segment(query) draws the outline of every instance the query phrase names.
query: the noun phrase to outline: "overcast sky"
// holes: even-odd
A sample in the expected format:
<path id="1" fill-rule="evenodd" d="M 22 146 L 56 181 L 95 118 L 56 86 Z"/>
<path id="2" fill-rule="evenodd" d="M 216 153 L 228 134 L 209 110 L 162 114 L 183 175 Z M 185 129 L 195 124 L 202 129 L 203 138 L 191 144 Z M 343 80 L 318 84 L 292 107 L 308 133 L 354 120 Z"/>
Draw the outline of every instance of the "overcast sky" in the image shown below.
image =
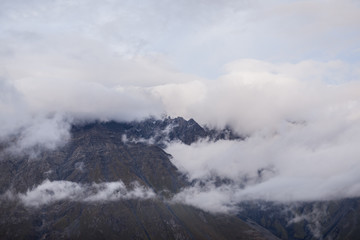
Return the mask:
<path id="1" fill-rule="evenodd" d="M 238 132 L 250 136 L 245 143 L 220 143 L 216 146 L 200 143 L 190 147 L 174 145 L 168 149 L 176 157 L 174 161 L 191 177 L 206 177 L 216 169 L 219 175 L 237 180 L 245 176 L 254 177 L 260 168 L 268 169 L 267 177 L 251 183 L 258 188 L 250 188 L 245 192 L 233 193 L 224 200 L 226 205 L 228 199 L 263 198 L 258 193 L 268 188 L 267 199 L 274 200 L 283 195 L 275 191 L 280 184 L 289 183 L 282 189 L 292 189 L 295 185 L 304 191 L 315 182 L 323 186 L 324 192 L 314 188 L 302 198 L 295 195 L 286 199 L 314 200 L 328 197 L 333 188 L 345 190 L 344 196 L 358 196 L 357 178 L 354 169 L 360 169 L 358 146 L 354 143 L 360 140 L 360 2 L 355 0 L 263 0 L 223 1 L 209 0 L 189 1 L 149 0 L 145 1 L 45 0 L 1 0 L 0 8 L 0 138 L 5 139 L 12 134 L 21 134 L 14 148 L 27 151 L 38 144 L 53 150 L 69 138 L 69 126 L 73 121 L 94 120 L 131 120 L 166 114 L 175 117 L 193 118 L 200 123 L 218 127 L 231 126 Z M 242 156 L 241 160 L 231 157 L 226 158 L 229 164 L 219 164 L 212 156 L 222 159 L 229 152 Z M 189 195 L 179 197 L 195 204 L 202 201 L 190 195 L 202 189 L 189 189 Z M 186 161 L 192 158 L 188 153 L 201 156 L 197 165 L 188 165 Z M 248 162 L 254 163 L 239 174 L 235 172 Z M 293 179 L 294 167 L 298 175 Z M 210 158 L 205 168 L 203 161 Z M 305 161 L 305 165 L 299 165 L 299 161 Z M 312 171 L 312 166 L 320 166 Z"/>
<path id="2" fill-rule="evenodd" d="M 73 1 L 17 0 L 9 1 L 5 0 L 0 2 L 1 36 L 1 57 L 14 57 L 21 53 L 21 59 L 27 61 L 26 57 L 35 58 L 31 66 L 40 66 L 41 61 L 49 58 L 53 61 L 49 65 L 58 64 L 51 69 L 71 66 L 78 72 L 80 66 L 72 66 L 81 59 L 82 64 L 97 63 L 100 71 L 104 64 L 115 63 L 121 60 L 142 57 L 150 58 L 153 65 L 155 60 L 162 61 L 181 72 L 194 74 L 203 77 L 215 79 L 224 72 L 224 65 L 235 60 L 248 58 L 279 63 L 296 63 L 307 60 L 326 62 L 333 60 L 340 60 L 349 63 L 359 62 L 359 45 L 360 29 L 359 1 L 341 0 L 288 1 L 284 0 L 252 1 L 234 1 L 230 0 L 220 1 L 190 1 L 186 0 L 178 1 L 157 0 L 139 1 L 111 1 L 77 0 Z M 115 75 L 113 81 L 118 81 L 119 76 Z M 132 85 L 137 82 L 128 80 Z M 102 70 L 108 73 L 108 68 Z"/>
<path id="3" fill-rule="evenodd" d="M 345 84 L 359 79 L 360 43 L 360 1 L 342 0 L 288 1 L 284 0 L 250 1 L 186 1 L 168 1 L 164 0 L 150 1 L 110 1 L 78 0 L 72 1 L 20 0 L 0 1 L 0 69 L 2 110 L 22 106 L 30 111 L 51 112 L 55 111 L 85 117 L 130 119 L 165 113 L 200 118 L 204 123 L 215 116 L 195 116 L 197 111 L 190 108 L 205 99 L 213 107 L 234 104 L 254 104 L 252 112 L 267 111 L 262 104 L 269 104 L 267 96 L 282 103 L 277 103 L 277 109 L 287 104 L 286 95 L 298 94 L 297 101 L 306 101 L 302 87 L 307 87 L 305 94 L 313 90 L 312 96 L 319 94 L 317 90 L 325 91 L 323 86 Z M 270 88 L 265 91 L 253 92 L 256 88 Z M 172 101 L 173 96 L 181 97 L 181 101 Z M 237 112 L 231 106 L 231 112 Z M 272 94 L 279 98 L 274 99 Z"/>

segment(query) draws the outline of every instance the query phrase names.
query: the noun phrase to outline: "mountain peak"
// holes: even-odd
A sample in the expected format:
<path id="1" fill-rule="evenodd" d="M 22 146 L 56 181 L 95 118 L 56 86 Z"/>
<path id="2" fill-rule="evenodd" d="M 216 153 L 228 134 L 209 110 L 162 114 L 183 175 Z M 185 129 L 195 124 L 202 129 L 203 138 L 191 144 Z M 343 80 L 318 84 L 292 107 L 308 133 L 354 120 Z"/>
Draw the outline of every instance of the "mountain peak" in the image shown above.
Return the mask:
<path id="1" fill-rule="evenodd" d="M 148 119 L 142 121 L 124 122 L 96 122 L 83 125 L 74 125 L 71 130 L 71 139 L 63 146 L 57 149 L 44 151 L 34 159 L 6 154 L 1 155 L 0 166 L 0 237 L 6 239 L 148 239 L 266 239 L 258 232 L 236 216 L 214 215 L 193 207 L 176 202 L 172 202 L 171 198 L 183 188 L 190 185 L 186 178 L 170 161 L 170 155 L 165 152 L 163 148 L 168 141 L 180 141 L 188 145 L 202 138 L 214 139 L 216 131 L 203 128 L 192 119 L 188 120 L 180 118 Z"/>
<path id="2" fill-rule="evenodd" d="M 179 141 L 189 145 L 201 139 L 207 139 L 211 141 L 216 141 L 222 139 L 243 139 L 243 137 L 235 133 L 229 128 L 220 130 L 218 129 L 211 129 L 205 126 L 201 126 L 193 119 L 186 120 L 181 117 L 172 118 L 168 117 L 161 119 L 149 118 L 141 121 L 123 122 L 114 122 L 116 121 L 90 123 L 85 125 L 73 125 L 73 132 L 82 131 L 85 129 L 100 129 L 111 134 L 121 135 L 128 142 L 145 142 L 158 145 L 164 148 L 166 144 L 172 141 Z"/>

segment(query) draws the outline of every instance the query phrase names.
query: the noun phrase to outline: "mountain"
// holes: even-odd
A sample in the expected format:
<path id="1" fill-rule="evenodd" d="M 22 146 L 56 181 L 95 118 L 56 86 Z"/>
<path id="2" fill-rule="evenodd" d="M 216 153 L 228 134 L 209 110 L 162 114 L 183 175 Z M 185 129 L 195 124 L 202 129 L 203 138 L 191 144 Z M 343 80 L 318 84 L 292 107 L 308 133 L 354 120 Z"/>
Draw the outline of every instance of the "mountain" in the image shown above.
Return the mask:
<path id="1" fill-rule="evenodd" d="M 231 133 L 230 129 L 218 130 L 204 128 L 191 119 L 187 121 L 182 118 L 167 118 L 162 120 L 148 119 L 141 122 L 120 123 L 114 122 L 98 122 L 73 126 L 71 130 L 71 138 L 65 145 L 54 150 L 44 150 L 34 157 L 30 157 L 26 154 L 11 154 L 4 147 L 10 143 L 3 144 L 0 156 L 0 239 L 7 239 L 267 239 L 271 234 L 265 231 L 256 230 L 235 215 L 211 214 L 196 208 L 178 203 L 173 203 L 169 199 L 183 187 L 190 184 L 170 161 L 171 156 L 163 150 L 167 141 L 180 141 L 190 144 L 202 138 L 215 140 L 222 139 L 234 139 L 242 137 Z"/>
<path id="2" fill-rule="evenodd" d="M 268 230 L 281 239 L 297 240 L 302 239 L 314 240 L 318 239 L 331 240 L 340 240 L 347 239 L 349 240 L 360 239 L 360 198 L 354 198 L 352 199 L 347 199 L 327 201 L 309 202 L 300 202 L 283 204 L 267 202 L 252 202 L 242 203 L 241 206 L 244 210 L 237 214 L 239 217 L 250 224 L 255 228 L 260 227 Z"/>
<path id="3" fill-rule="evenodd" d="M 194 182 L 190 182 L 171 162 L 172 156 L 166 152 L 166 146 L 175 140 L 189 145 L 199 140 L 216 141 L 221 139 L 230 140 L 244 140 L 245 136 L 236 135 L 230 128 L 217 129 L 201 126 L 193 119 L 187 120 L 179 117 L 159 119 L 150 118 L 142 121 L 77 123 L 71 127 L 71 137 L 65 145 L 53 150 L 41 150 L 35 155 L 13 153 L 7 149 L 17 138 L 0 144 L 0 239 L 290 239 L 327 239 L 331 240 L 352 239 L 360 239 L 360 199 L 346 199 L 334 201 L 283 203 L 275 203 L 263 201 L 239 202 L 239 211 L 232 214 L 214 214 L 170 200 L 185 187 L 193 186 Z M 227 184 L 227 180 L 215 178 L 217 184 Z"/>

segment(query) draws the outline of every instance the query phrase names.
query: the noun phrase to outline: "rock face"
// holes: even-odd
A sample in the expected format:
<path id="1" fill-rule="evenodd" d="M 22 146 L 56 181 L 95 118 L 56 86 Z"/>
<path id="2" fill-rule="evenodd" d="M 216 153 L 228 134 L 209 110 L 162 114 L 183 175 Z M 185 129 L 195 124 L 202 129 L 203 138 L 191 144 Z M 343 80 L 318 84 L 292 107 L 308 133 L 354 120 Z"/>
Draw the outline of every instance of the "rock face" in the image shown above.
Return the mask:
<path id="1" fill-rule="evenodd" d="M 212 129 L 200 126 L 195 120 L 191 119 L 187 121 L 181 117 L 174 118 L 156 119 L 152 118 L 139 122 L 120 123 L 116 122 L 96 123 L 88 124 L 84 126 L 74 126 L 73 130 L 76 132 L 86 129 L 98 128 L 109 133 L 111 135 L 115 134 L 121 136 L 123 141 L 138 142 L 145 142 L 165 147 L 164 144 L 171 141 L 180 141 L 188 145 L 200 139 L 206 138 L 215 141 L 221 139 L 231 140 L 238 139 L 244 139 L 244 137 L 236 134 L 228 128 L 219 130 L 220 129 Z"/>
<path id="2" fill-rule="evenodd" d="M 167 141 L 177 140 L 189 144 L 201 138 L 217 139 L 224 138 L 240 138 L 227 130 L 219 131 L 202 128 L 193 120 L 187 121 L 181 118 L 171 119 L 162 120 L 149 119 L 143 122 L 121 123 L 110 122 L 106 123 L 95 123 L 73 127 L 71 133 L 72 137 L 65 146 L 53 151 L 44 151 L 34 158 L 9 154 L 3 151 L 0 156 L 0 239 L 265 239 L 262 234 L 235 216 L 213 215 L 186 205 L 171 203 L 167 200 L 189 183 L 170 161 L 170 156 L 162 148 Z M 42 187 L 49 183 L 58 185 L 55 190 Z M 151 191 L 153 197 L 146 197 L 142 191 Z M 114 188 L 114 183 L 123 184 L 123 188 Z M 90 197 L 101 200 L 90 201 Z M 104 183 L 112 183 L 108 185 L 100 185 Z"/>
<path id="3" fill-rule="evenodd" d="M 71 138 L 64 146 L 52 151 L 42 151 L 34 157 L 11 154 L 5 150 L 8 143 L 0 143 L 0 239 L 333 239 L 360 239 L 360 199 L 349 199 L 327 202 L 299 203 L 284 205 L 265 202 L 244 202 L 239 204 L 242 211 L 231 216 L 218 214 L 214 215 L 193 207 L 170 201 L 171 197 L 183 188 L 192 184 L 170 161 L 171 157 L 166 151 L 166 144 L 174 140 L 189 144 L 201 139 L 216 141 L 220 139 L 243 139 L 243 137 L 235 134 L 229 129 L 219 130 L 203 127 L 191 119 L 187 121 L 182 118 L 166 118 L 161 120 L 149 119 L 139 122 L 117 123 L 119 122 L 93 123 L 72 126 Z M 226 179 L 218 179 L 219 184 L 227 184 Z"/>
<path id="4" fill-rule="evenodd" d="M 245 221 L 249 223 L 255 228 L 266 229 L 281 239 L 290 239 L 294 240 L 299 239 L 324 239 L 333 240 L 337 239 L 341 240 L 346 239 L 360 239 L 360 198 L 353 199 L 345 199 L 333 201 L 309 202 L 299 202 L 291 204 L 277 204 L 266 202 L 251 202 L 242 204 L 242 208 L 246 210 L 239 213 L 238 216 Z"/>

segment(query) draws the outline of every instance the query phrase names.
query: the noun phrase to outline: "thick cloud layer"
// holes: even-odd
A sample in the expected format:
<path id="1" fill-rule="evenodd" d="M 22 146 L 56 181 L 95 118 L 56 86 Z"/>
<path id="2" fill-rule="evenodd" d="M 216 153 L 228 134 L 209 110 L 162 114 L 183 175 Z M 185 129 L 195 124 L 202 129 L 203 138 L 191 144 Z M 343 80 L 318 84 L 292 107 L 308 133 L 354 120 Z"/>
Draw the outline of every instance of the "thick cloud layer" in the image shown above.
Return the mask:
<path id="1" fill-rule="evenodd" d="M 295 64 L 275 64 L 251 60 L 244 60 L 227 65 L 229 73 L 218 80 L 198 88 L 201 97 L 190 104 L 183 113 L 201 120 L 205 123 L 221 127 L 229 125 L 239 132 L 248 135 L 246 141 L 219 141 L 215 143 L 204 141 L 189 146 L 179 143 L 174 143 L 166 150 L 174 156 L 173 163 L 191 178 L 203 183 L 187 189 L 175 196 L 175 201 L 183 202 L 215 212 L 235 210 L 239 202 L 250 200 L 264 200 L 282 202 L 313 201 L 335 199 L 360 196 L 360 189 L 358 173 L 360 166 L 359 158 L 360 154 L 357 144 L 360 140 L 360 88 L 357 65 L 349 67 L 340 62 L 321 63 L 312 61 Z M 223 185 L 216 181 L 216 177 L 224 180 Z M 347 79 L 353 81 L 344 81 L 343 77 Z"/>
<path id="2" fill-rule="evenodd" d="M 346 119 L 343 115 L 338 119 L 336 115 L 330 117 L 325 121 L 296 123 L 284 122 L 273 132 L 262 131 L 252 135 L 243 141 L 224 141 L 212 142 L 202 141 L 190 146 L 179 143 L 174 143 L 166 150 L 174 156 L 172 161 L 182 171 L 188 174 L 190 179 L 205 182 L 186 189 L 175 197 L 175 200 L 185 202 L 214 212 L 234 210 L 239 202 L 250 200 L 265 200 L 286 203 L 300 201 L 317 201 L 360 196 L 360 178 L 358 173 L 360 169 L 359 155 L 360 151 L 356 144 L 360 141 L 360 128 L 359 119 Z M 216 177 L 225 180 L 222 184 L 215 182 Z"/>
<path id="3" fill-rule="evenodd" d="M 310 121 L 326 121 L 327 117 L 339 119 L 359 118 L 359 110 L 360 68 L 357 64 L 350 65 L 339 61 L 326 63 L 311 61 L 307 61 L 296 64 L 277 64 L 249 59 L 245 59 L 227 65 L 227 73 L 215 81 L 195 81 L 183 84 L 170 84 L 153 88 L 154 92 L 160 96 L 168 113 L 188 117 L 192 117 L 203 123 L 222 127 L 230 125 L 241 133 L 251 133 L 258 130 L 267 128 L 274 129 L 283 121 L 299 122 Z"/>
<path id="4" fill-rule="evenodd" d="M 174 3 L 150 0 L 137 3 L 130 1 L 99 3 L 93 0 L 64 2 L 60 1 L 51 2 L 42 0 L 20 1 L 2 1 L 0 6 L 1 40 L 0 55 L 1 105 L 2 126 L 7 133 L 21 127 L 35 116 L 49 119 L 49 115 L 64 114 L 67 121 L 75 119 L 126 120 L 140 119 L 152 115 L 170 114 L 194 118 L 201 122 L 221 125 L 234 124 L 241 132 L 248 132 L 286 118 L 292 120 L 298 111 L 308 111 L 339 101 L 351 100 L 351 95 L 346 99 L 338 95 L 350 94 L 342 88 L 352 88 L 355 94 L 358 87 L 339 87 L 332 90 L 326 85 L 359 79 L 360 72 L 356 53 L 359 48 L 360 33 L 357 25 L 360 14 L 358 2 L 349 0 L 339 2 L 306 1 L 300 2 L 274 1 L 263 3 L 256 1 L 224 1 L 220 4 L 216 1 L 199 2 L 185 1 Z M 188 72 L 209 76 L 211 81 Z"/>

